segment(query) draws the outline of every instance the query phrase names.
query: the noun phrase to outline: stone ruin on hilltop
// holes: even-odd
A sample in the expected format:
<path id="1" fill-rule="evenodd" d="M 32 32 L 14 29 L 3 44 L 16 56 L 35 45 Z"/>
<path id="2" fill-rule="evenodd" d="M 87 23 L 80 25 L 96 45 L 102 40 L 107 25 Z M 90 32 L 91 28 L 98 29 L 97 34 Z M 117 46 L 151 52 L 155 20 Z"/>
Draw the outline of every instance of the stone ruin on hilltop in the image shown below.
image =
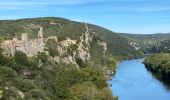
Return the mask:
<path id="1" fill-rule="evenodd" d="M 30 39 L 29 41 L 28 34 L 29 33 L 22 33 L 21 36 L 21 40 L 19 40 L 19 39 L 15 37 L 11 40 L 7 40 L 2 43 L 1 47 L 2 47 L 4 51 L 3 54 L 7 56 L 14 56 L 14 55 L 16 51 L 21 51 L 28 55 L 30 57 L 35 55 L 39 53 L 37 52 L 43 52 L 44 50 L 45 44 L 43 38 L 43 29 L 41 26 L 39 32 L 38 30 L 37 38 L 33 39 Z"/>
<path id="2" fill-rule="evenodd" d="M 52 36 L 45 38 L 43 36 L 43 28 L 39 26 L 40 29 L 37 34 L 37 38 L 31 39 L 28 38 L 28 33 L 23 33 L 21 34 L 21 38 L 20 40 L 16 38 L 16 37 L 11 40 L 5 40 L 1 45 L 2 50 L 3 48 L 3 54 L 7 56 L 14 56 L 16 51 L 21 51 L 25 53 L 28 57 L 32 57 L 37 55 L 40 52 L 44 52 L 48 54 L 49 54 L 49 51 L 46 51 L 46 49 L 50 49 L 46 47 L 46 45 L 47 41 L 51 39 L 57 42 L 56 50 L 58 53 L 59 54 L 54 56 L 56 57 L 49 57 L 50 59 L 55 61 L 59 63 L 62 62 L 69 64 L 74 64 L 78 66 L 76 60 L 78 58 L 79 58 L 84 62 L 85 62 L 89 61 L 91 56 L 90 53 L 90 47 L 91 49 L 90 43 L 92 43 L 93 37 L 92 35 L 90 36 L 88 25 L 85 22 L 85 27 L 86 31 L 80 35 L 79 40 L 80 41 L 69 38 L 65 37 L 67 38 L 64 40 L 59 42 L 57 36 Z M 98 40 L 98 42 L 97 44 L 102 47 L 103 47 L 103 53 L 104 55 L 107 49 L 107 43 Z M 75 50 L 70 47 L 73 46 L 73 45 L 78 47 Z M 69 49 L 71 52 L 71 53 L 68 51 Z M 70 50 L 71 49 L 73 50 Z"/>

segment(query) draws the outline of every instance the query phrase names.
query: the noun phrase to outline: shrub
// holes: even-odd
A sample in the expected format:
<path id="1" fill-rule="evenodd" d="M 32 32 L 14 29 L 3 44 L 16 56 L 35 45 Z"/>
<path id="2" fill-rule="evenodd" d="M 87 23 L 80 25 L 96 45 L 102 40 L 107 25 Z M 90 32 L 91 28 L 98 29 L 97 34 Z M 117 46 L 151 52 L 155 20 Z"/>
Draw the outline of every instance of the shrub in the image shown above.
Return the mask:
<path id="1" fill-rule="evenodd" d="M 46 63 L 48 59 L 48 57 L 46 53 L 42 52 L 38 54 L 38 58 L 43 62 L 41 63 Z"/>
<path id="2" fill-rule="evenodd" d="M 71 87 L 70 90 L 70 98 L 73 100 L 94 100 L 95 96 L 98 92 L 96 85 L 91 82 L 85 82 L 81 84 L 77 84 Z"/>
<path id="3" fill-rule="evenodd" d="M 93 82 L 98 88 L 99 89 L 103 89 L 101 88 L 107 87 L 108 83 L 107 85 L 107 80 L 105 76 L 103 71 L 99 68 L 93 67 L 86 67 L 88 68 L 84 68 L 83 71 L 89 74 L 90 78 L 89 76 L 91 82 Z"/>
<path id="4" fill-rule="evenodd" d="M 29 62 L 26 54 L 20 51 L 16 51 L 18 52 L 15 52 L 15 54 L 14 58 L 17 64 L 24 65 L 26 65 L 24 66 L 28 65 Z"/>
<path id="5" fill-rule="evenodd" d="M 64 98 L 68 97 L 69 95 L 69 88 L 73 85 L 80 83 L 84 83 L 83 82 L 88 80 L 88 74 L 82 71 L 77 69 L 78 68 L 63 68 L 57 73 L 56 78 L 56 91 L 58 96 Z"/>

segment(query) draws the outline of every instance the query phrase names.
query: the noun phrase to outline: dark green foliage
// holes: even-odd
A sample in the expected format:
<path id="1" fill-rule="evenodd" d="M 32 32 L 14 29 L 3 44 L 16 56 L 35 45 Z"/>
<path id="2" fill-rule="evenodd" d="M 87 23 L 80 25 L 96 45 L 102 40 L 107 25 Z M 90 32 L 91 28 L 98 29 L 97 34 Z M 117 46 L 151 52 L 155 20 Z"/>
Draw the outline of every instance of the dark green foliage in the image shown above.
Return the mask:
<path id="1" fill-rule="evenodd" d="M 7 90 L 6 91 L 5 86 L 12 82 L 14 82 L 12 81 L 18 77 L 18 76 L 16 72 L 10 68 L 0 66 L 0 86 L 3 92 L 3 99 L 6 100 L 7 100 L 9 94 Z"/>
<path id="2" fill-rule="evenodd" d="M 73 52 L 77 50 L 78 49 L 78 45 L 74 44 L 73 44 L 69 46 L 67 50 L 67 53 L 73 56 Z"/>
<path id="3" fill-rule="evenodd" d="M 49 54 L 53 57 L 57 56 L 58 55 L 59 55 L 58 51 L 55 50 L 51 48 L 49 50 Z"/>
<path id="4" fill-rule="evenodd" d="M 108 83 L 107 85 L 107 80 L 105 76 L 103 71 L 99 68 L 95 67 L 88 67 L 82 70 L 87 73 L 88 73 L 90 77 L 89 76 L 90 80 L 91 81 L 96 85 L 98 89 L 104 89 L 102 88 L 107 87 Z"/>
<path id="5" fill-rule="evenodd" d="M 129 38 L 122 35 L 123 34 L 113 32 L 109 30 L 103 28 L 99 26 L 93 25 L 89 24 L 91 25 L 87 25 L 89 26 L 89 30 L 91 34 L 95 32 L 94 37 L 95 35 L 94 39 L 95 37 L 98 41 L 98 39 L 107 43 L 107 48 L 108 52 L 115 56 L 127 56 L 127 54 L 131 54 L 134 55 L 137 51 L 130 45 L 129 45 L 128 41 L 129 43 Z"/>
<path id="6" fill-rule="evenodd" d="M 153 47 L 149 49 L 149 52 L 154 53 L 170 53 L 170 40 L 166 40 L 164 41 L 163 41 L 157 44 Z"/>
<path id="7" fill-rule="evenodd" d="M 94 38 L 90 45 L 91 46 L 90 50 L 91 58 L 90 56 L 90 61 L 94 62 L 91 64 L 94 66 L 99 66 L 100 67 L 105 65 L 106 64 L 102 61 L 106 58 L 104 58 L 105 56 L 103 52 L 104 51 L 102 46 L 98 45 L 98 41 L 97 43 L 98 39 L 99 38 L 95 37 Z"/>
<path id="8" fill-rule="evenodd" d="M 146 67 L 147 68 L 157 75 L 157 76 L 165 81 L 170 82 L 170 54 L 166 53 L 158 53 L 160 54 L 156 54 L 149 57 L 145 59 L 144 63 Z"/>
<path id="9" fill-rule="evenodd" d="M 42 63 L 46 63 L 48 61 L 48 57 L 46 53 L 42 52 L 37 55 L 38 57 L 42 62 Z"/>
<path id="10" fill-rule="evenodd" d="M 56 87 L 57 95 L 62 98 L 65 98 L 69 96 L 69 88 L 73 85 L 79 83 L 81 83 L 87 80 L 88 78 L 88 77 L 87 73 L 83 73 L 85 72 L 79 70 L 76 68 L 63 68 L 57 73 L 56 78 Z"/>
<path id="11" fill-rule="evenodd" d="M 15 62 L 14 58 L 10 57 L 5 57 L 3 54 L 3 50 L 0 46 L 0 65 L 2 66 L 6 66 L 13 67 L 14 68 L 16 63 Z"/>
<path id="12" fill-rule="evenodd" d="M 48 98 L 47 94 L 42 90 L 38 89 L 34 89 L 30 91 L 25 94 L 25 99 L 28 100 L 50 100 L 52 99 Z"/>
<path id="13" fill-rule="evenodd" d="M 36 57 L 31 57 L 33 58 L 29 59 L 29 66 L 28 64 L 29 68 L 29 69 L 33 70 L 37 69 L 37 68 L 39 64 L 39 61 L 40 57 L 39 59 Z"/>
<path id="14" fill-rule="evenodd" d="M 50 56 L 54 57 L 59 55 L 57 48 L 58 46 L 57 40 L 56 42 L 54 39 L 50 39 L 47 41 L 47 45 L 46 43 Z"/>
<path id="15" fill-rule="evenodd" d="M 106 78 L 103 73 L 103 71 L 99 68 L 87 67 L 82 69 L 78 69 L 70 66 L 69 67 L 63 68 L 60 69 L 56 76 L 56 92 L 58 97 L 59 95 L 60 99 L 76 100 L 86 100 L 84 99 L 91 100 L 95 99 L 98 100 L 107 100 L 106 98 L 112 98 L 108 100 L 116 100 L 116 98 L 112 96 L 112 94 L 108 89 L 104 91 L 105 88 L 107 88 L 107 82 Z"/>
<path id="16" fill-rule="evenodd" d="M 28 65 L 23 64 L 25 65 L 24 66 L 19 63 L 16 63 L 15 60 L 8 60 L 7 64 L 5 61 L 5 65 L 7 66 L 0 66 L 0 87 L 2 87 L 3 91 L 3 98 L 4 100 L 15 99 L 19 100 L 21 99 L 21 95 L 17 94 L 19 93 L 18 91 L 22 92 L 27 97 L 23 98 L 22 99 L 22 100 L 26 100 L 28 99 L 35 100 L 39 99 L 44 100 L 54 100 L 58 97 L 56 96 L 55 95 L 55 79 L 54 77 L 56 76 L 57 66 L 52 64 L 49 62 L 45 63 L 40 69 L 35 63 L 38 62 L 37 58 L 31 58 L 27 61 L 29 62 Z M 6 87 L 10 88 L 7 90 L 4 88 Z M 13 58 L 8 58 L 8 59 L 12 59 Z M 5 58 L 7 59 L 6 57 L 3 58 Z M 18 61 L 17 59 L 16 61 Z"/>
<path id="17" fill-rule="evenodd" d="M 28 65 L 29 62 L 26 54 L 20 51 L 16 51 L 18 52 L 15 52 L 15 54 L 14 58 L 17 64 L 24 65 Z"/>
<path id="18" fill-rule="evenodd" d="M 116 60 L 113 58 L 108 58 L 108 60 L 106 62 L 108 69 L 113 70 L 111 71 L 116 72 Z"/>
<path id="19" fill-rule="evenodd" d="M 100 90 L 97 89 L 96 85 L 91 82 L 85 82 L 81 84 L 77 84 L 71 87 L 70 90 L 70 96 L 71 100 L 118 100 L 117 97 L 115 97 L 113 96 L 111 91 L 107 88 L 104 88 Z"/>
<path id="20" fill-rule="evenodd" d="M 13 79 L 17 77 L 17 73 L 13 70 L 11 68 L 3 67 L 5 66 L 0 66 L 0 82 L 3 82 L 3 80 L 9 80 Z"/>
<path id="21" fill-rule="evenodd" d="M 71 45 L 70 46 L 71 50 L 73 51 L 77 50 L 78 46 L 79 45 L 73 44 Z"/>
<path id="22" fill-rule="evenodd" d="M 70 90 L 70 98 L 74 100 L 91 100 L 95 99 L 95 97 L 98 93 L 97 87 L 91 82 L 85 82 L 81 84 L 77 84 L 71 87 Z"/>
<path id="23" fill-rule="evenodd" d="M 108 88 L 104 88 L 100 91 L 99 92 L 96 96 L 95 99 L 100 100 L 118 100 L 118 97 L 113 97 L 112 91 Z"/>
<path id="24" fill-rule="evenodd" d="M 27 92 L 31 90 L 36 88 L 35 83 L 34 85 L 33 81 L 25 79 L 16 79 L 13 84 L 15 84 L 13 85 L 19 89 L 19 90 L 23 92 Z"/>
<path id="25" fill-rule="evenodd" d="M 84 63 L 83 60 L 80 58 L 76 58 L 76 63 L 81 67 L 86 67 L 85 61 Z"/>

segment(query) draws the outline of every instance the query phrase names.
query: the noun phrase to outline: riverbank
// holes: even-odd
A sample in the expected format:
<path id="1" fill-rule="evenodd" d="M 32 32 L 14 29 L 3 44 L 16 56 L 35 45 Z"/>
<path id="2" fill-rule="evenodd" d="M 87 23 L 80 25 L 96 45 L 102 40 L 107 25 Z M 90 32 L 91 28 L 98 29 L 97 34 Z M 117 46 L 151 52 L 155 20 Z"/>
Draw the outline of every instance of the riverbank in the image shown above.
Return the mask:
<path id="1" fill-rule="evenodd" d="M 148 71 L 147 70 L 142 62 L 143 62 L 144 59 L 137 59 L 133 60 L 128 60 L 122 61 L 117 65 L 117 69 L 115 75 L 111 77 L 113 78 L 107 82 L 112 85 L 110 87 L 110 88 L 114 94 L 118 96 L 120 100 L 170 100 L 167 98 L 170 98 L 170 91 L 163 83 L 158 80 Z"/>
<path id="2" fill-rule="evenodd" d="M 159 78 L 163 81 L 169 83 L 170 85 L 170 54 L 168 53 L 158 53 L 160 54 L 155 54 L 151 56 L 149 56 L 149 57 L 145 59 L 144 63 L 146 68 L 153 73 Z"/>

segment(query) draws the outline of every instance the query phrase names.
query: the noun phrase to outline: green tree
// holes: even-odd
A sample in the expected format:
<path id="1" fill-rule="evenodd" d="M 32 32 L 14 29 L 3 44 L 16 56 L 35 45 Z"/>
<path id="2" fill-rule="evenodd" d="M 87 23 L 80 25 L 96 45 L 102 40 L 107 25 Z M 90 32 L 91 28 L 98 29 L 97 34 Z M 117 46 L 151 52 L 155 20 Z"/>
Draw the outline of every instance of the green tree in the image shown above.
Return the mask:
<path id="1" fill-rule="evenodd" d="M 81 67 L 86 67 L 86 62 L 85 64 L 81 58 L 76 58 L 76 63 Z"/>
<path id="2" fill-rule="evenodd" d="M 52 99 L 48 98 L 47 94 L 42 90 L 36 89 L 34 89 L 32 90 L 28 91 L 30 92 L 26 92 L 25 97 L 26 100 L 50 100 Z"/>
<path id="3" fill-rule="evenodd" d="M 76 68 L 71 68 L 72 67 L 68 68 L 64 68 L 60 69 L 61 70 L 57 73 L 56 78 L 56 91 L 58 96 L 64 98 L 68 97 L 69 95 L 69 88 L 73 85 L 80 83 L 84 83 L 83 82 L 88 80 L 88 74 Z"/>
<path id="4" fill-rule="evenodd" d="M 160 54 L 155 54 L 148 57 L 144 60 L 144 63 L 147 69 L 149 69 L 151 71 L 164 81 L 169 82 L 170 82 L 170 54 L 168 53 L 158 53 Z"/>
<path id="5" fill-rule="evenodd" d="M 106 77 L 105 77 L 104 73 L 100 68 L 94 67 L 86 67 L 88 68 L 84 68 L 83 71 L 89 74 L 90 78 L 89 76 L 91 82 L 92 81 L 95 85 L 96 83 L 96 86 L 100 89 L 101 89 L 108 86 Z"/>
<path id="6" fill-rule="evenodd" d="M 116 70 L 116 60 L 112 58 L 108 58 L 108 60 L 106 61 L 108 69 L 113 71 L 114 73 Z"/>
<path id="7" fill-rule="evenodd" d="M 96 85 L 91 82 L 85 82 L 81 84 L 77 84 L 71 87 L 70 90 L 70 96 L 71 100 L 94 100 L 96 94 L 97 96 L 98 92 Z"/>
<path id="8" fill-rule="evenodd" d="M 100 100 L 118 100 L 118 97 L 114 97 L 110 89 L 106 88 L 103 88 L 103 89 L 99 91 L 97 95 L 96 94 L 95 99 Z"/>
<path id="9" fill-rule="evenodd" d="M 49 53 L 52 57 L 58 56 L 59 54 L 59 52 L 57 50 L 58 46 L 58 42 L 57 41 L 53 39 L 49 39 L 47 42 L 46 46 L 47 46 Z"/>
<path id="10" fill-rule="evenodd" d="M 0 70 L 0 84 L 2 89 L 5 90 L 5 86 L 10 83 L 12 83 L 14 79 L 18 77 L 17 73 L 13 70 L 9 68 L 3 66 L 3 68 L 1 65 Z M 9 94 L 8 90 L 4 91 L 3 92 L 3 98 L 4 100 L 8 100 L 9 96 Z"/>
<path id="11" fill-rule="evenodd" d="M 48 57 L 46 53 L 44 52 L 42 52 L 38 54 L 38 58 L 43 62 L 41 63 L 46 63 L 48 61 Z"/>
<path id="12" fill-rule="evenodd" d="M 28 65 L 29 62 L 26 54 L 20 51 L 16 51 L 18 52 L 15 52 L 15 54 L 14 58 L 17 64 L 24 65 L 26 65 L 24 66 Z"/>
<path id="13" fill-rule="evenodd" d="M 36 88 L 36 86 L 33 82 L 33 81 L 26 79 L 24 79 L 18 78 L 14 80 L 14 86 L 16 87 L 23 92 L 27 92 L 31 90 Z"/>

